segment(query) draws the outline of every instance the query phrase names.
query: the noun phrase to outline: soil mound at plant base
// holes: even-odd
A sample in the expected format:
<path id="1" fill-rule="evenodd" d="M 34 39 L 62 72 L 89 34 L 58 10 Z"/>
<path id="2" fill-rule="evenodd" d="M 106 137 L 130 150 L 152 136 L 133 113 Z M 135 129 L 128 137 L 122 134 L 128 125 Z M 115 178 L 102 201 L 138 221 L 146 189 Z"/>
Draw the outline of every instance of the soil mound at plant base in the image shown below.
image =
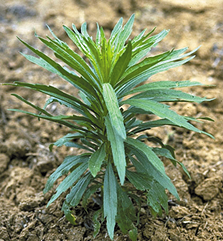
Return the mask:
<path id="1" fill-rule="evenodd" d="M 149 30 L 156 26 L 158 30 L 167 29 L 171 30 L 167 38 L 168 46 L 160 44 L 160 49 L 154 49 L 155 54 L 174 47 L 179 48 L 187 46 L 191 50 L 202 44 L 195 59 L 190 63 L 173 70 L 154 76 L 152 80 L 192 80 L 216 86 L 198 87 L 188 90 L 202 97 L 216 98 L 215 101 L 197 106 L 188 104 L 186 109 L 180 103 L 173 107 L 181 114 L 201 116 L 209 116 L 214 119 L 215 123 L 195 124 L 200 128 L 215 136 L 215 140 L 179 129 L 167 128 L 157 130 L 154 134 L 162 139 L 166 138 L 166 143 L 173 145 L 177 151 L 177 159 L 183 162 L 191 174 L 191 179 L 184 175 L 180 169 L 176 171 L 168 161 L 164 161 L 167 173 L 174 182 L 181 198 L 180 203 L 169 194 L 169 214 L 158 217 L 154 220 L 143 203 L 142 207 L 141 222 L 139 228 L 138 240 L 202 240 L 223 240 L 223 234 L 223 198 L 222 191 L 223 163 L 222 159 L 223 113 L 222 108 L 223 98 L 221 94 L 223 90 L 222 40 L 223 26 L 222 10 L 223 2 L 218 0 L 216 4 L 210 4 L 206 1 L 195 1 L 190 5 L 185 3 L 183 7 L 179 1 L 149 1 L 120 1 L 110 0 L 105 4 L 102 0 L 95 3 L 87 0 L 75 1 L 67 0 L 63 2 L 63 8 L 57 0 L 50 5 L 47 1 L 30 2 L 25 0 L 18 4 L 15 0 L 0 5 L 0 64 L 1 68 L 0 83 L 10 83 L 17 80 L 45 84 L 58 85 L 69 92 L 69 86 L 64 85 L 64 81 L 28 62 L 18 53 L 25 48 L 16 40 L 16 35 L 24 39 L 33 45 L 38 44 L 34 37 L 34 28 L 39 35 L 44 36 L 46 32 L 45 22 L 63 38 L 67 40 L 61 29 L 62 24 L 79 26 L 86 20 L 89 24 L 89 33 L 94 34 L 96 21 L 103 26 L 107 35 L 122 15 L 126 21 L 132 13 L 136 13 L 134 31 L 137 35 L 145 26 Z M 77 218 L 77 226 L 73 226 L 66 221 L 61 210 L 62 198 L 58 199 L 54 205 L 45 208 L 51 193 L 43 195 L 42 191 L 49 175 L 53 172 L 67 154 L 68 150 L 63 147 L 50 153 L 47 148 L 49 144 L 65 134 L 67 130 L 55 124 L 49 124 L 19 113 L 9 113 L 6 109 L 11 108 L 26 109 L 9 94 L 16 93 L 40 105 L 44 102 L 42 95 L 24 90 L 0 86 L 0 239 L 5 241 L 18 240 L 27 240 L 31 241 L 42 240 L 92 240 L 93 230 L 91 212 L 96 207 L 95 203 L 89 203 L 88 213 L 79 206 L 74 211 Z M 101 232 L 95 240 L 109 240 L 105 227 L 102 227 Z M 128 240 L 117 228 L 114 240 Z M 60 113 L 60 107 L 55 105 L 53 111 Z M 72 154 L 80 151 L 75 149 Z M 138 118 L 147 118 L 145 115 Z"/>

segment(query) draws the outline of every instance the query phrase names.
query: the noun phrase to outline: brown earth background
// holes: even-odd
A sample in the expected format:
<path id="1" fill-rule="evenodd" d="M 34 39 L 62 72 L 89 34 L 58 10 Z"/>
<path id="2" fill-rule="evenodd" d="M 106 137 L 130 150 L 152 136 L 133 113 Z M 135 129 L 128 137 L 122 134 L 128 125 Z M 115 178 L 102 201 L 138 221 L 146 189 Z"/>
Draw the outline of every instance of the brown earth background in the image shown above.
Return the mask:
<path id="1" fill-rule="evenodd" d="M 50 1 L 38 0 L 6 1 L 0 0 L 0 83 L 11 83 L 15 81 L 50 84 L 77 95 L 77 91 L 73 92 L 65 82 L 56 76 L 25 60 L 19 52 L 28 53 L 27 49 L 17 40 L 16 35 L 47 54 L 52 55 L 34 36 L 35 31 L 42 37 L 48 34 L 47 23 L 58 37 L 71 44 L 63 31 L 62 24 L 69 26 L 73 23 L 79 28 L 84 21 L 88 22 L 89 33 L 94 35 L 96 28 L 95 22 L 99 23 L 108 35 L 120 17 L 124 17 L 124 23 L 135 12 L 134 37 L 145 28 L 149 30 L 156 26 L 156 33 L 164 29 L 171 29 L 168 35 L 152 52 L 158 53 L 175 48 L 189 47 L 189 51 L 202 44 L 196 53 L 197 57 L 185 65 L 154 76 L 148 81 L 163 80 L 186 80 L 197 81 L 213 86 L 187 88 L 187 92 L 201 96 L 216 99 L 202 104 L 180 103 L 172 106 L 178 113 L 196 117 L 203 116 L 210 116 L 216 122 L 199 123 L 195 125 L 215 136 L 215 140 L 203 135 L 197 134 L 180 129 L 167 128 L 160 128 L 147 132 L 163 139 L 167 143 L 175 147 L 178 160 L 184 163 L 191 175 L 191 179 L 187 178 L 180 168 L 174 168 L 170 162 L 165 161 L 166 170 L 176 186 L 181 198 L 180 202 L 169 196 L 169 213 L 155 219 L 152 218 L 146 206 L 142 206 L 141 221 L 138 227 L 138 240 L 169 241 L 200 240 L 223 240 L 223 154 L 222 150 L 223 136 L 223 17 L 223 0 L 189 0 L 185 1 L 177 0 L 110 0 L 106 1 L 100 0 L 58 0 Z M 90 201 L 87 212 L 80 205 L 73 210 L 77 218 L 77 226 L 73 226 L 66 221 L 60 209 L 64 195 L 46 209 L 46 205 L 53 191 L 44 196 L 42 191 L 48 177 L 62 161 L 67 154 L 79 153 L 77 149 L 55 148 L 49 153 L 48 145 L 69 132 L 66 128 L 19 113 L 9 112 L 7 108 L 19 108 L 28 110 L 27 106 L 13 98 L 10 94 L 16 93 L 28 99 L 33 103 L 43 106 L 46 96 L 28 90 L 5 86 L 0 86 L 0 241 L 26 240 L 30 241 L 93 240 L 91 212 L 94 206 Z M 101 231 L 95 240 L 110 240 L 103 225 Z M 55 113 L 67 114 L 66 110 L 57 105 L 53 105 L 51 111 Z M 117 227 L 114 240 L 129 240 L 127 236 L 122 235 Z"/>

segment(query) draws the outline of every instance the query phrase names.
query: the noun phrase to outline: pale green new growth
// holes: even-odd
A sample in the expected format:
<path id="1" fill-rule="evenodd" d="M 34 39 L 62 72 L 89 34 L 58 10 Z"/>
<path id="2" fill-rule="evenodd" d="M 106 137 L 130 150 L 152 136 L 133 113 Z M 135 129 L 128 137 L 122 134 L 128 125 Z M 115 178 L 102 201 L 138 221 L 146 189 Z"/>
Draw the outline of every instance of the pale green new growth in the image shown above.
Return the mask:
<path id="1" fill-rule="evenodd" d="M 94 194 L 102 203 L 93 216 L 95 237 L 100 230 L 101 223 L 106 219 L 108 234 L 112 240 L 114 236 L 114 230 L 116 222 L 124 234 L 129 233 L 129 237 L 133 240 L 137 240 L 137 226 L 139 216 L 136 211 L 140 209 L 141 201 L 148 204 L 153 215 L 161 214 L 163 210 L 168 213 L 168 200 L 166 189 L 179 200 L 179 196 L 175 187 L 166 173 L 161 157 L 169 158 L 174 165 L 179 164 L 185 172 L 189 175 L 184 165 L 176 160 L 172 148 L 156 138 L 143 135 L 143 131 L 156 127 L 167 125 L 180 127 L 203 134 L 211 135 L 196 128 L 188 121 L 196 121 L 194 117 L 182 116 L 172 110 L 164 102 L 200 102 L 209 100 L 188 94 L 174 88 L 202 85 L 198 82 L 182 81 L 168 81 L 150 82 L 144 85 L 138 86 L 154 74 L 179 66 L 194 58 L 193 54 L 196 50 L 186 53 L 187 48 L 173 50 L 154 56 L 148 57 L 148 52 L 154 47 L 167 35 L 168 31 L 164 30 L 159 34 L 150 36 L 155 29 L 147 34 L 143 31 L 137 36 L 130 40 L 134 18 L 134 14 L 123 27 L 122 17 L 118 22 L 111 33 L 110 39 L 106 39 L 103 29 L 98 26 L 95 41 L 88 35 L 86 22 L 82 25 L 80 33 L 73 24 L 73 29 L 63 26 L 68 36 L 83 54 L 83 57 L 77 54 L 63 41 L 57 38 L 49 27 L 52 37 L 44 38 L 37 36 L 42 43 L 53 51 L 57 59 L 64 62 L 64 66 L 20 39 L 20 41 L 39 57 L 23 54 L 28 60 L 58 75 L 80 91 L 80 99 L 52 86 L 20 82 L 16 82 L 11 85 L 29 88 L 51 96 L 43 107 L 36 106 L 18 95 L 14 94 L 15 97 L 34 108 L 36 113 L 13 109 L 33 116 L 61 124 L 70 128 L 70 133 L 58 140 L 54 145 L 76 147 L 84 150 L 84 154 L 76 156 L 67 156 L 63 162 L 49 178 L 43 193 L 48 192 L 53 186 L 56 180 L 63 175 L 67 176 L 58 186 L 48 205 L 57 199 L 65 191 L 70 190 L 65 199 L 62 210 L 69 221 L 75 225 L 75 218 L 72 214 L 70 209 L 82 201 L 82 205 L 87 209 L 87 200 Z M 54 116 L 45 108 L 53 102 L 57 102 L 76 111 L 79 114 L 70 116 L 62 115 Z M 136 114 L 146 114 L 160 118 L 155 120 L 141 121 L 136 119 Z M 159 144 L 156 148 L 150 147 L 143 142 L 147 139 Z"/>

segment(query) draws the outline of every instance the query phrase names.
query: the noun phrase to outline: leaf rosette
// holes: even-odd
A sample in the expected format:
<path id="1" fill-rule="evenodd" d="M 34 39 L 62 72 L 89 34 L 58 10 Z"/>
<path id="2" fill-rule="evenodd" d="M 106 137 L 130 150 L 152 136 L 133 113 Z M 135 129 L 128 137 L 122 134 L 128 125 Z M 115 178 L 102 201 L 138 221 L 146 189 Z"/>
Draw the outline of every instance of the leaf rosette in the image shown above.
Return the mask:
<path id="1" fill-rule="evenodd" d="M 95 40 L 87 33 L 87 23 L 82 24 L 80 33 L 73 24 L 72 29 L 64 26 L 64 30 L 83 55 L 79 55 L 75 52 L 63 41 L 58 38 L 49 27 L 52 36 L 45 39 L 37 36 L 42 43 L 53 51 L 56 57 L 66 65 L 63 66 L 37 49 L 20 39 L 19 40 L 37 56 L 22 54 L 26 59 L 61 77 L 72 86 L 80 91 L 80 99 L 50 85 L 26 83 L 16 81 L 11 85 L 27 88 L 44 93 L 50 97 L 43 107 L 39 107 L 20 96 L 14 94 L 14 96 L 36 110 L 36 113 L 15 109 L 10 110 L 21 112 L 66 126 L 70 128 L 70 132 L 50 146 L 51 151 L 53 145 L 60 146 L 76 147 L 85 150 L 82 155 L 67 156 L 62 163 L 49 178 L 43 193 L 48 192 L 53 186 L 56 180 L 63 175 L 66 176 L 58 186 L 48 205 L 55 201 L 65 191 L 70 190 L 65 199 L 62 209 L 70 222 L 75 224 L 75 218 L 72 214 L 71 208 L 77 206 L 82 200 L 82 205 L 86 207 L 88 199 L 95 195 L 101 199 L 101 204 L 93 217 L 95 230 L 94 237 L 99 232 L 101 223 L 106 219 L 108 235 L 113 239 L 116 222 L 124 234 L 129 233 L 131 240 L 136 240 L 138 219 L 137 209 L 145 199 L 154 217 L 163 211 L 168 212 L 168 199 L 166 189 L 179 200 L 177 190 L 166 173 L 161 157 L 169 158 L 174 165 L 179 164 L 185 172 L 189 175 L 184 165 L 176 160 L 172 148 L 161 141 L 154 141 L 160 145 L 153 148 L 144 143 L 148 137 L 142 131 L 167 125 L 180 127 L 192 131 L 205 134 L 212 137 L 209 133 L 200 130 L 189 122 L 198 120 L 196 118 L 180 115 L 173 111 L 165 102 L 195 102 L 200 103 L 209 99 L 199 97 L 177 90 L 184 87 L 201 85 L 201 83 L 187 81 L 165 81 L 151 82 L 141 85 L 153 75 L 184 64 L 194 58 L 194 53 L 197 49 L 186 53 L 187 48 L 172 50 L 153 56 L 148 55 L 151 49 L 157 45 L 168 33 L 166 29 L 151 37 L 154 29 L 147 34 L 145 30 L 131 40 L 129 38 L 131 34 L 134 20 L 133 14 L 124 26 L 122 17 L 112 30 L 110 38 L 106 40 L 103 28 L 98 26 Z M 55 101 L 75 111 L 78 115 L 53 115 L 47 111 L 46 107 Z M 139 114 L 147 114 L 151 116 L 156 116 L 156 120 L 140 121 L 135 117 Z M 77 145 L 76 139 L 80 140 Z"/>

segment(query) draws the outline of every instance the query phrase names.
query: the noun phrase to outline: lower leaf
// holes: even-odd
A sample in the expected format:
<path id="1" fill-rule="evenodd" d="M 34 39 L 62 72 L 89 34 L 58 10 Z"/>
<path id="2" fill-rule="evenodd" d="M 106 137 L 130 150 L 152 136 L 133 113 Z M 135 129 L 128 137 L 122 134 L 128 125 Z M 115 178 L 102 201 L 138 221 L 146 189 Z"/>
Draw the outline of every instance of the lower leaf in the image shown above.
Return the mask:
<path id="1" fill-rule="evenodd" d="M 69 194 L 66 196 L 66 200 L 70 205 L 74 207 L 77 206 L 81 199 L 87 187 L 91 181 L 92 179 L 91 173 L 89 171 L 86 175 L 81 178 L 80 179 L 71 190 Z"/>
<path id="2" fill-rule="evenodd" d="M 118 200 L 118 209 L 117 216 L 116 220 L 121 230 L 124 234 L 127 234 L 128 232 L 132 227 L 133 222 L 137 220 L 137 218 L 135 213 L 135 209 L 129 197 L 125 191 L 123 191 L 121 187 L 117 184 Z"/>
<path id="3" fill-rule="evenodd" d="M 147 196 L 147 202 L 149 206 L 153 209 L 154 216 L 156 216 L 156 214 L 161 214 L 162 212 L 162 206 L 166 213 L 168 213 L 168 197 L 165 191 L 165 190 L 158 182 L 154 181 L 151 186 L 151 189 L 148 191 Z"/>
<path id="4" fill-rule="evenodd" d="M 103 211 L 104 210 L 100 209 L 96 211 L 93 216 L 94 227 L 94 231 L 93 235 L 94 239 L 100 231 L 101 223 L 98 219 L 99 219 L 101 215 L 102 223 L 104 220 L 102 216 Z"/>
<path id="5" fill-rule="evenodd" d="M 114 235 L 114 228 L 116 223 L 117 207 L 117 190 L 116 183 L 117 181 L 114 174 L 111 163 L 109 163 L 106 170 L 104 178 L 104 192 L 103 197 L 104 213 L 104 217 L 106 217 L 107 221 L 107 227 L 108 233 L 110 238 L 113 239 Z"/>

